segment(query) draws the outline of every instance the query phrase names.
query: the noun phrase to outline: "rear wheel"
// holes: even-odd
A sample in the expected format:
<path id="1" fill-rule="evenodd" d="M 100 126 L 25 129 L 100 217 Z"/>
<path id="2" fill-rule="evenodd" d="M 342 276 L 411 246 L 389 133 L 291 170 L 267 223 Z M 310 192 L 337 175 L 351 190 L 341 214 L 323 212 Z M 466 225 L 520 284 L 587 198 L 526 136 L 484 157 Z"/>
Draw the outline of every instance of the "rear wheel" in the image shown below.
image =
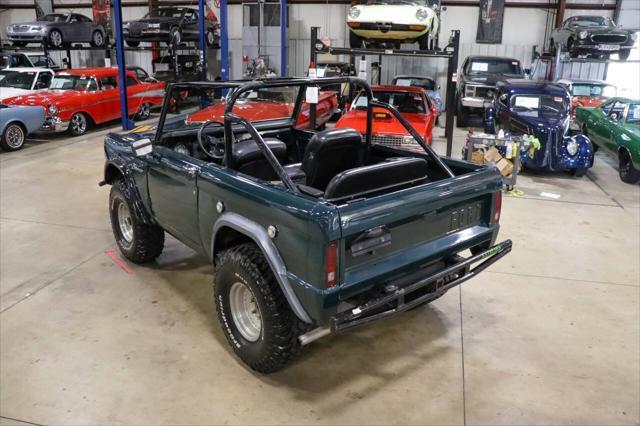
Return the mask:
<path id="1" fill-rule="evenodd" d="M 22 148 L 26 137 L 26 133 L 24 129 L 20 124 L 16 123 L 10 123 L 5 129 L 0 140 L 0 147 L 6 151 L 16 151 Z"/>
<path id="2" fill-rule="evenodd" d="M 640 181 L 640 171 L 634 167 L 630 153 L 625 149 L 621 149 L 619 153 L 619 174 L 620 178 L 623 182 L 632 184 L 636 183 Z"/>
<path id="3" fill-rule="evenodd" d="M 128 194 L 128 190 L 123 179 L 118 179 L 113 183 L 110 194 L 109 208 L 112 230 L 118 247 L 124 256 L 129 260 L 135 263 L 145 263 L 155 260 L 162 252 L 164 244 L 164 230 L 160 227 L 146 224 L 138 220 L 134 212 L 134 206 Z"/>
<path id="4" fill-rule="evenodd" d="M 218 317 L 224 333 L 232 349 L 241 360 L 251 368 L 262 373 L 271 373 L 282 369 L 293 360 L 301 348 L 298 338 L 307 327 L 292 312 L 263 254 L 255 244 L 250 243 L 237 246 L 224 251 L 217 256 L 214 283 L 214 296 Z"/>
<path id="5" fill-rule="evenodd" d="M 168 43 L 170 45 L 172 45 L 176 46 L 181 44 L 182 40 L 182 35 L 180 29 L 176 27 L 175 27 L 171 29 L 170 34 L 170 39 Z"/>
<path id="6" fill-rule="evenodd" d="M 353 48 L 362 48 L 363 46 L 363 38 L 362 38 L 357 35 L 352 31 L 349 31 L 349 39 L 350 47 Z"/>
<path id="7" fill-rule="evenodd" d="M 212 30 L 208 30 L 206 34 L 206 42 L 207 46 L 211 48 L 216 46 L 216 41 L 215 32 Z"/>

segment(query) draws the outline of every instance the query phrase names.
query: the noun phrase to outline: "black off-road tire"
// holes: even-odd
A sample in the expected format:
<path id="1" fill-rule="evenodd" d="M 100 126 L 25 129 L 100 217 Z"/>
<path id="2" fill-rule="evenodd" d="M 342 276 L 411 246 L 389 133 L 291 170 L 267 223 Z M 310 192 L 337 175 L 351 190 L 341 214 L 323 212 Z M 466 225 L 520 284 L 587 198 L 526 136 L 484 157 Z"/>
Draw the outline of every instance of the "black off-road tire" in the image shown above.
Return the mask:
<path id="1" fill-rule="evenodd" d="M 146 224 L 138 220 L 134 212 L 134 207 L 128 195 L 129 191 L 123 179 L 117 179 L 112 185 L 109 200 L 109 210 L 113 234 L 119 249 L 126 258 L 131 261 L 138 264 L 150 262 L 156 259 L 163 251 L 165 236 L 164 230 L 158 226 Z M 121 203 L 124 203 L 130 215 L 133 237 L 129 240 L 124 236 L 119 223 L 119 208 Z"/>
<path id="2" fill-rule="evenodd" d="M 456 116 L 457 114 L 456 124 L 458 128 L 463 128 L 468 126 L 469 118 L 469 114 L 466 108 L 461 104 L 460 100 L 459 99 L 457 103 Z"/>
<path id="3" fill-rule="evenodd" d="M 636 169 L 633 165 L 631 157 L 629 153 L 626 149 L 621 149 L 619 152 L 619 175 L 621 180 L 626 183 L 634 184 L 640 181 L 640 170 Z"/>
<path id="4" fill-rule="evenodd" d="M 230 346 L 238 357 L 253 370 L 266 374 L 275 372 L 284 368 L 297 356 L 301 349 L 298 337 L 307 330 L 306 324 L 299 320 L 292 311 L 276 280 L 266 259 L 258 247 L 252 243 L 235 246 L 217 254 L 214 281 L 214 298 L 219 321 Z M 248 341 L 239 330 L 231 311 L 231 288 L 238 283 L 249 289 L 257 306 L 261 320 L 261 329 L 256 341 Z"/>

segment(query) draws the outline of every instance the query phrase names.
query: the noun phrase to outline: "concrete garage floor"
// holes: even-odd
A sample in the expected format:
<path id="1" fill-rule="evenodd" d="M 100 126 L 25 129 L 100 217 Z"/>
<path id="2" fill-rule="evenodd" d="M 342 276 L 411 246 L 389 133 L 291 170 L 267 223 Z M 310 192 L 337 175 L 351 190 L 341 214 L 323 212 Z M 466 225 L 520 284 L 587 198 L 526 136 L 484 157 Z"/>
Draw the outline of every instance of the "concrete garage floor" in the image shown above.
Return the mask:
<path id="1" fill-rule="evenodd" d="M 518 186 L 526 195 L 504 198 L 501 237 L 514 240 L 514 251 L 489 270 L 429 306 L 312 344 L 293 367 L 271 376 L 259 376 L 244 368 L 230 353 L 215 316 L 211 295 L 211 264 L 171 238 L 157 264 L 142 267 L 126 263 L 124 270 L 109 256 L 115 247 L 107 215 L 108 188 L 97 188 L 103 165 L 102 139 L 108 127 L 81 138 L 58 137 L 30 144 L 21 152 L 0 155 L 0 311 L 0 424 L 368 424 L 639 425 L 640 417 L 640 187 L 622 184 L 612 161 L 598 153 L 595 166 L 583 180 L 563 174 L 521 175 Z M 459 156 L 463 133 L 457 130 L 454 156 Z M 442 153 L 445 144 L 439 141 L 434 144 Z M 540 193 L 559 194 L 556 200 Z"/>

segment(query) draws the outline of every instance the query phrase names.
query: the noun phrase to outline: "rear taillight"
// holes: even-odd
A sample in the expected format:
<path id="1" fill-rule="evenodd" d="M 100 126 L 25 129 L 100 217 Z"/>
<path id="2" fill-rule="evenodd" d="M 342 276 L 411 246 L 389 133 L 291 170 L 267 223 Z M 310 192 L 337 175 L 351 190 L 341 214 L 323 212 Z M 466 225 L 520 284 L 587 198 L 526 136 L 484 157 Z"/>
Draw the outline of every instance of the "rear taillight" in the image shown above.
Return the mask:
<path id="1" fill-rule="evenodd" d="M 333 287 L 337 282 L 337 264 L 338 266 L 337 257 L 337 243 L 333 242 L 327 247 L 325 269 L 325 280 L 327 288 Z"/>
<path id="2" fill-rule="evenodd" d="M 494 194 L 494 210 L 492 223 L 494 224 L 498 224 L 500 219 L 502 202 L 502 193 L 503 192 L 499 191 Z"/>

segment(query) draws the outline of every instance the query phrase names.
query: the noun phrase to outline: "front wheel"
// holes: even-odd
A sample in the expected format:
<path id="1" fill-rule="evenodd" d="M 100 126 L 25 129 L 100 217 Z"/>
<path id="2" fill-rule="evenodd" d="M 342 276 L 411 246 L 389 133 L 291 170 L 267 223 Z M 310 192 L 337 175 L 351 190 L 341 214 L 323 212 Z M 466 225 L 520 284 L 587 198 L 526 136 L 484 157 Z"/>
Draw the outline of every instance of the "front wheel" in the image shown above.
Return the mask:
<path id="1" fill-rule="evenodd" d="M 85 134 L 88 128 L 88 123 L 87 116 L 83 113 L 79 112 L 72 115 L 69 126 L 69 133 L 73 136 L 80 136 Z"/>
<path id="2" fill-rule="evenodd" d="M 54 47 L 58 48 L 62 46 L 63 44 L 63 38 L 61 32 L 58 30 L 54 29 L 49 33 L 48 40 L 49 44 Z"/>
<path id="3" fill-rule="evenodd" d="M 363 38 L 362 38 L 354 33 L 353 31 L 349 31 L 349 43 L 351 48 L 362 48 L 363 46 Z"/>
<path id="4" fill-rule="evenodd" d="M 133 203 L 128 196 L 129 192 L 124 180 L 118 179 L 113 183 L 110 194 L 109 203 L 109 210 L 113 234 L 119 249 L 126 258 L 135 263 L 146 263 L 154 260 L 162 253 L 165 239 L 164 230 L 160 227 L 143 223 L 136 217 Z"/>
<path id="5" fill-rule="evenodd" d="M 0 140 L 0 147 L 6 151 L 17 151 L 23 147 L 26 135 L 24 128 L 20 124 L 16 123 L 12 123 L 7 126 L 4 131 Z"/>
<path id="6" fill-rule="evenodd" d="M 182 37 L 180 29 L 176 27 L 175 27 L 171 29 L 170 34 L 170 39 L 167 45 L 171 45 L 178 46 L 180 45 L 182 41 Z"/>
<path id="7" fill-rule="evenodd" d="M 418 40 L 419 49 L 424 51 L 429 50 L 429 33 L 427 33 L 420 37 Z"/>
<path id="8" fill-rule="evenodd" d="M 214 296 L 218 317 L 224 333 L 231 347 L 237 356 L 252 369 L 262 373 L 271 373 L 282 369 L 293 360 L 301 348 L 298 338 L 306 327 L 292 312 L 263 254 L 255 244 L 243 244 L 221 252 L 216 259 L 216 270 L 214 280 Z"/>
<path id="9" fill-rule="evenodd" d="M 636 183 L 640 181 L 640 171 L 634 167 L 630 153 L 626 149 L 622 149 L 619 153 L 619 174 L 620 178 L 623 182 L 632 184 Z"/>
<path id="10" fill-rule="evenodd" d="M 91 45 L 94 47 L 103 47 L 105 44 L 105 38 L 102 32 L 98 30 L 97 30 L 93 32 L 91 40 Z"/>
<path id="11" fill-rule="evenodd" d="M 623 49 L 618 52 L 619 59 L 623 61 L 627 60 L 629 58 L 631 51 L 631 49 Z"/>
<path id="12" fill-rule="evenodd" d="M 215 34 L 213 30 L 208 30 L 206 34 L 206 43 L 209 48 L 217 47 L 216 46 L 216 38 Z"/>
<path id="13" fill-rule="evenodd" d="M 586 172 L 587 172 L 588 168 L 575 168 L 570 170 L 571 174 L 571 175 L 577 178 L 581 178 L 581 177 L 585 176 Z"/>

